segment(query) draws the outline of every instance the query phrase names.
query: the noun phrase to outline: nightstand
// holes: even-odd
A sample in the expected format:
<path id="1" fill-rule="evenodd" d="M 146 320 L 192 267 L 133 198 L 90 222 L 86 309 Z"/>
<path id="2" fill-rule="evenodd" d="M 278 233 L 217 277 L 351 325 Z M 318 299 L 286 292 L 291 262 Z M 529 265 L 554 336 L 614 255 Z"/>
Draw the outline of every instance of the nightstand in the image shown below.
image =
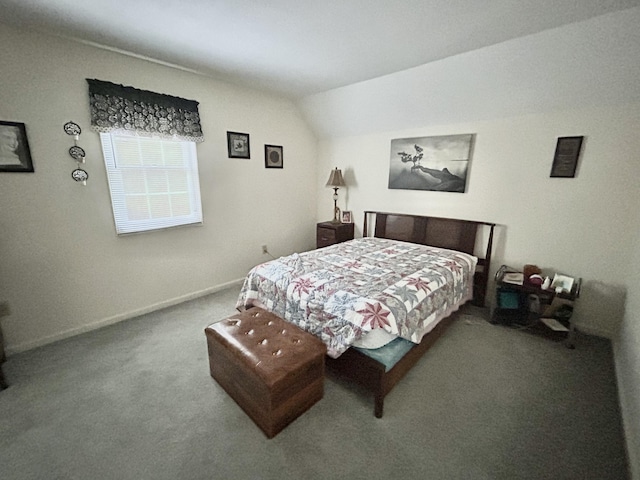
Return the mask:
<path id="1" fill-rule="evenodd" d="M 575 348 L 575 326 L 571 319 L 574 305 L 580 294 L 582 278 L 578 278 L 571 287 L 570 291 L 556 292 L 551 289 L 544 290 L 538 285 L 533 285 L 523 280 L 523 283 L 510 283 L 505 280 L 505 272 L 499 273 L 496 285 L 496 297 L 495 306 L 491 314 L 491 323 L 511 326 L 515 325 L 519 328 L 559 341 L 564 341 L 567 348 Z"/>
<path id="2" fill-rule="evenodd" d="M 334 223 L 330 221 L 328 222 L 322 222 L 317 224 L 317 248 L 320 248 L 354 239 L 354 223 Z"/>

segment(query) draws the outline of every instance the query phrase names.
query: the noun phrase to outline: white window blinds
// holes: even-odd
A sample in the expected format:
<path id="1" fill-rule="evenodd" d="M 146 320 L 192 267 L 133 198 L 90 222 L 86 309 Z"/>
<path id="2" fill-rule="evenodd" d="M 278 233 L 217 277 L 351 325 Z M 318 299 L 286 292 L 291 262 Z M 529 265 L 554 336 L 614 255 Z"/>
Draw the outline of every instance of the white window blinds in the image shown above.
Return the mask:
<path id="1" fill-rule="evenodd" d="M 107 173 L 117 234 L 123 234 L 153 230 L 183 225 L 202 223 L 202 213 L 195 142 L 170 140 L 108 133 L 100 133 L 101 141 Z"/>

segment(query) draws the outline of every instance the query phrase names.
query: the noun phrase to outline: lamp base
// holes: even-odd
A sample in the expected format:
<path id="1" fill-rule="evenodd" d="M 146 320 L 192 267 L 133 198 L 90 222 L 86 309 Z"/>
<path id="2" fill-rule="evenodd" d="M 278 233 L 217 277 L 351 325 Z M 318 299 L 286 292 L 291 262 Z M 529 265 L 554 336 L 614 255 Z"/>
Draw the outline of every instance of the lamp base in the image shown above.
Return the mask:
<path id="1" fill-rule="evenodd" d="M 334 187 L 334 193 L 333 197 L 334 203 L 334 217 L 331 223 L 336 224 L 341 223 L 340 220 L 340 210 L 338 206 L 337 205 L 338 196 L 337 191 L 338 191 L 338 187 Z"/>
<path id="2" fill-rule="evenodd" d="M 341 223 L 340 216 L 340 208 L 337 207 L 337 201 L 334 201 L 334 217 L 331 221 L 331 223 L 336 224 L 337 224 Z"/>

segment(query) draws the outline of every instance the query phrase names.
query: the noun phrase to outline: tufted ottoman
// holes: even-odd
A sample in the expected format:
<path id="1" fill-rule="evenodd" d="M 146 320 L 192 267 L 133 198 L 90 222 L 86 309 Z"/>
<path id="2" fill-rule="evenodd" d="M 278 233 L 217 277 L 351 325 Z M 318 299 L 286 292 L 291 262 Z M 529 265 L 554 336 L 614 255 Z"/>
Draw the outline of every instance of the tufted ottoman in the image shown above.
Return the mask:
<path id="1" fill-rule="evenodd" d="M 322 398 L 324 385 L 324 357 L 327 349 L 322 341 L 275 315 L 260 308 L 253 307 L 205 328 L 208 348 L 211 375 L 264 432 L 270 439 Z"/>

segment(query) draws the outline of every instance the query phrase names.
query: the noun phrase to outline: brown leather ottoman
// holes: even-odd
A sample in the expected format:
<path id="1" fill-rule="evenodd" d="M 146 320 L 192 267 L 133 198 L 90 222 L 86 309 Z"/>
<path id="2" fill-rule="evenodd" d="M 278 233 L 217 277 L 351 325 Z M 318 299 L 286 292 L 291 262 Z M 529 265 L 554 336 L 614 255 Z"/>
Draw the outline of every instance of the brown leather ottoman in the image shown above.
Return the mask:
<path id="1" fill-rule="evenodd" d="M 324 391 L 324 358 L 327 348 L 321 340 L 265 310 L 254 307 L 206 327 L 205 331 L 208 348 L 211 375 L 264 432 L 270 439 L 322 398 Z"/>

